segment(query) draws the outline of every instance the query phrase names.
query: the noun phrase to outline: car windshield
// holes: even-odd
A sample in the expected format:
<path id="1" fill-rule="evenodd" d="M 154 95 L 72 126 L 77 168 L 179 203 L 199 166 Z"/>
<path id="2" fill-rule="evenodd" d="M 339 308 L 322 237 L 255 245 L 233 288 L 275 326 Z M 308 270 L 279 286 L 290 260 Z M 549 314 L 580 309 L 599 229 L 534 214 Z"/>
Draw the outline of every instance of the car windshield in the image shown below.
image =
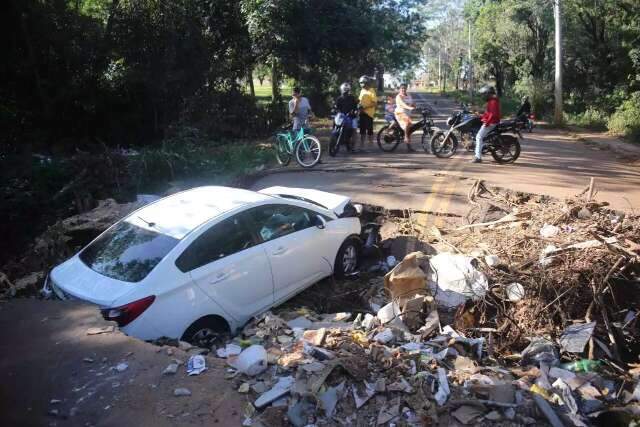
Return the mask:
<path id="1" fill-rule="evenodd" d="M 174 248 L 179 240 L 123 221 L 103 234 L 83 250 L 79 256 L 82 261 L 93 270 L 105 276 L 128 282 L 138 282 L 145 278 L 170 250 Z"/>

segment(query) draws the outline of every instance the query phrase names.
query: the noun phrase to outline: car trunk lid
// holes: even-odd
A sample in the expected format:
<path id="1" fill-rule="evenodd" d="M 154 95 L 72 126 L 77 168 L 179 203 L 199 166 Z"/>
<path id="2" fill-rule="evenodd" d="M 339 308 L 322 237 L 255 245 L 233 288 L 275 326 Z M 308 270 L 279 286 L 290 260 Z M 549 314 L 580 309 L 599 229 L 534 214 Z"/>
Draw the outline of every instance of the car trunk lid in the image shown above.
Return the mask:
<path id="1" fill-rule="evenodd" d="M 346 206 L 350 203 L 351 199 L 347 196 L 311 189 L 296 188 L 280 186 L 275 186 L 259 190 L 260 193 L 269 195 L 295 199 L 312 203 L 332 211 L 339 216 L 342 214 Z"/>
<path id="2" fill-rule="evenodd" d="M 94 271 L 84 264 L 77 255 L 62 264 L 54 268 L 51 272 L 49 278 L 49 284 L 56 295 L 62 299 L 78 299 L 90 302 L 98 305 L 102 307 L 110 307 L 127 294 L 133 291 L 140 284 L 136 283 L 129 283 L 114 279 L 100 274 Z"/>

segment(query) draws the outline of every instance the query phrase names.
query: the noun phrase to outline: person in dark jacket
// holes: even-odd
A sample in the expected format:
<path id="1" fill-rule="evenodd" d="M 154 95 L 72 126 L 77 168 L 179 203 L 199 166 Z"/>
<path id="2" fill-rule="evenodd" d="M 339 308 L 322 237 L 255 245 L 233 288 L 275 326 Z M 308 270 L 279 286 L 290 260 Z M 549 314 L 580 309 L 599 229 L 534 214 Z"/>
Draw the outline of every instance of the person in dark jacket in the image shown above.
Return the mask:
<path id="1" fill-rule="evenodd" d="M 483 141 L 486 135 L 493 130 L 500 121 L 500 104 L 495 89 L 491 86 L 485 86 L 479 90 L 479 94 L 485 98 L 487 102 L 485 111 L 481 118 L 483 124 L 476 136 L 475 156 L 471 163 L 481 163 Z"/>
<path id="2" fill-rule="evenodd" d="M 520 117 L 521 115 L 526 114 L 527 118 L 531 113 L 531 105 L 527 96 L 522 97 L 522 103 L 519 108 L 516 114 L 516 117 Z"/>

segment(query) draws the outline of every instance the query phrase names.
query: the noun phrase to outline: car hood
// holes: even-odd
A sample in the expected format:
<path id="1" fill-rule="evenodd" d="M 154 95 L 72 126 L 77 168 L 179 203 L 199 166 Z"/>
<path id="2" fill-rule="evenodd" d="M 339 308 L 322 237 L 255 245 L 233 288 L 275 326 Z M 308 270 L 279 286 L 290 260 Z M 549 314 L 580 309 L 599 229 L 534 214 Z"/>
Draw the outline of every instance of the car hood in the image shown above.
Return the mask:
<path id="1" fill-rule="evenodd" d="M 72 258 L 59 265 L 52 270 L 49 277 L 50 284 L 53 288 L 54 293 L 59 297 L 62 297 L 54 288 L 64 291 L 64 299 L 78 299 L 90 302 L 98 305 L 102 307 L 113 307 L 115 302 L 127 294 L 134 292 L 142 283 L 130 283 L 121 281 L 104 276 L 94 271 L 81 261 L 77 255 Z"/>
<path id="2" fill-rule="evenodd" d="M 313 189 L 296 188 L 280 186 L 275 186 L 260 190 L 259 193 L 275 196 L 289 196 L 295 199 L 312 202 L 332 211 L 338 216 L 342 214 L 346 205 L 352 200 L 346 196 Z"/>

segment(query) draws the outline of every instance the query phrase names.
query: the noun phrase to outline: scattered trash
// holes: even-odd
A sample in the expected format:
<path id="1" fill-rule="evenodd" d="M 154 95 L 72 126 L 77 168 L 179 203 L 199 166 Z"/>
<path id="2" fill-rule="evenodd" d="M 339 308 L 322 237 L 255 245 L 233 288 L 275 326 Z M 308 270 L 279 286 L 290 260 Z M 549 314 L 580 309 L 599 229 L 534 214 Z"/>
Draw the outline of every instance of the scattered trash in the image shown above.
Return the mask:
<path id="1" fill-rule="evenodd" d="M 522 365 L 533 364 L 537 365 L 543 363 L 549 366 L 553 366 L 559 364 L 559 356 L 554 343 L 543 338 L 534 338 L 531 342 L 521 353 L 522 358 L 521 363 Z"/>
<path id="2" fill-rule="evenodd" d="M 279 378 L 278 382 L 268 391 L 264 393 L 253 403 L 256 408 L 261 408 L 272 402 L 277 399 L 283 396 L 289 392 L 295 381 L 293 377 L 289 376 Z"/>
<path id="3" fill-rule="evenodd" d="M 87 335 L 96 335 L 100 334 L 111 333 L 115 331 L 115 326 L 111 325 L 109 326 L 99 327 L 95 327 L 89 328 L 86 332 Z"/>
<path id="4" fill-rule="evenodd" d="M 594 360 L 583 359 L 574 362 L 566 363 L 559 365 L 562 369 L 574 372 L 591 372 L 595 371 L 602 365 L 602 361 Z"/>
<path id="5" fill-rule="evenodd" d="M 462 255 L 456 255 L 448 253 L 442 253 L 430 258 L 430 265 L 433 271 L 431 277 L 430 288 L 438 305 L 448 308 L 453 308 L 465 303 L 469 299 L 476 300 L 483 297 L 486 293 L 488 289 L 488 281 L 485 275 L 473 266 L 473 258 Z"/>
<path id="6" fill-rule="evenodd" d="M 242 348 L 239 346 L 235 344 L 228 344 L 223 348 L 217 349 L 216 353 L 218 357 L 222 358 L 226 358 L 230 356 L 237 355 L 238 355 L 242 352 Z"/>
<path id="7" fill-rule="evenodd" d="M 394 266 L 398 263 L 397 262 L 396 258 L 392 255 L 391 255 L 386 258 L 386 264 L 391 268 L 396 267 Z"/>
<path id="8" fill-rule="evenodd" d="M 239 371 L 249 376 L 255 376 L 261 373 L 267 369 L 267 353 L 262 345 L 252 345 L 240 353 L 240 355 L 230 364 Z"/>
<path id="9" fill-rule="evenodd" d="M 559 339 L 559 342 L 563 351 L 571 353 L 582 353 L 593 334 L 597 322 L 590 322 L 590 323 L 574 325 L 566 328 Z"/>
<path id="10" fill-rule="evenodd" d="M 128 364 L 124 362 L 120 362 L 122 363 L 117 364 L 115 368 L 118 372 L 123 372 L 128 369 Z"/>
<path id="11" fill-rule="evenodd" d="M 190 390 L 186 388 L 178 388 L 174 389 L 173 395 L 177 397 L 184 396 L 191 396 L 191 394 L 192 394 Z"/>
<path id="12" fill-rule="evenodd" d="M 545 238 L 550 238 L 556 236 L 561 232 L 560 228 L 554 225 L 549 224 L 545 224 L 540 230 L 540 235 Z"/>
<path id="13" fill-rule="evenodd" d="M 188 376 L 198 375 L 207 369 L 206 365 L 206 361 L 203 355 L 193 355 L 188 359 L 186 369 L 187 367 L 187 372 Z"/>
<path id="14" fill-rule="evenodd" d="M 499 265 L 501 262 L 499 257 L 495 255 L 486 255 L 484 259 L 486 264 L 490 267 L 493 267 Z"/>
<path id="15" fill-rule="evenodd" d="M 171 363 L 166 367 L 162 373 L 164 375 L 173 375 L 177 373 L 178 365 L 177 363 Z"/>
<path id="16" fill-rule="evenodd" d="M 525 297 L 525 290 L 523 285 L 519 283 L 511 283 L 505 287 L 505 292 L 508 300 L 512 302 L 517 302 L 521 300 Z"/>

